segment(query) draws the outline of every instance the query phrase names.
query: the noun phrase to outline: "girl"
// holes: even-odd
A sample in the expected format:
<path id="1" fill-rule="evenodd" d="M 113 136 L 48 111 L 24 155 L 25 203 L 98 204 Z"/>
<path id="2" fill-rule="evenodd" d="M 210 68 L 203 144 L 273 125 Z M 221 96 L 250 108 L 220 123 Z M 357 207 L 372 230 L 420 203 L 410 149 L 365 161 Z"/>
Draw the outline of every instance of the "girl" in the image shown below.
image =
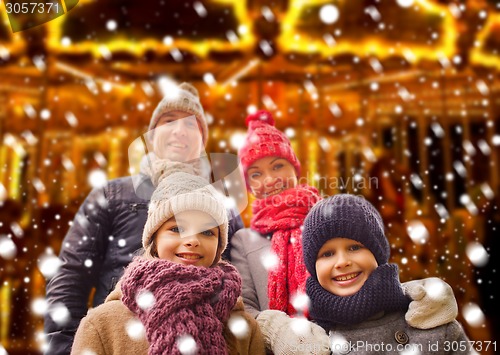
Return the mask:
<path id="1" fill-rule="evenodd" d="M 313 207 L 304 222 L 303 241 L 304 260 L 311 275 L 307 281 L 307 294 L 311 300 L 310 317 L 330 333 L 333 353 L 341 353 L 350 350 L 350 354 L 384 354 L 409 352 L 421 354 L 468 354 L 475 353 L 469 346 L 469 340 L 457 320 L 428 330 L 423 330 L 410 327 L 405 320 L 405 313 L 411 300 L 404 293 L 399 278 L 397 265 L 388 263 L 390 252 L 389 244 L 385 236 L 382 218 L 375 208 L 362 197 L 345 194 L 340 194 L 322 201 Z M 444 295 L 433 289 L 435 299 Z M 432 312 L 432 305 L 425 302 L 423 306 L 428 306 L 428 311 Z M 433 286 L 439 288 L 442 284 Z"/>
<path id="2" fill-rule="evenodd" d="M 96 353 L 95 354 L 258 354 L 265 353 L 261 333 L 254 319 L 244 312 L 241 295 L 241 278 L 233 266 L 221 260 L 221 255 L 227 245 L 228 231 L 227 213 L 217 191 L 203 178 L 175 169 L 175 165 L 160 174 L 160 183 L 153 193 L 142 238 L 144 254 L 133 259 L 116 288 L 107 298 L 104 304 L 90 311 L 81 323 L 75 337 L 72 354 Z"/>
<path id="3" fill-rule="evenodd" d="M 274 120 L 270 112 L 262 110 L 250 115 L 246 119 L 248 133 L 245 141 L 238 153 L 248 189 L 255 198 L 252 207 L 253 213 L 251 228 L 238 230 L 231 240 L 231 260 L 242 276 L 243 288 L 242 294 L 247 311 L 256 317 L 261 327 L 267 347 L 276 354 L 300 353 L 301 349 L 309 349 L 310 353 L 329 354 L 328 337 L 322 328 L 311 322 L 298 334 L 292 330 L 294 324 L 290 316 L 300 315 L 294 307 L 294 297 L 305 294 L 305 285 L 308 274 L 304 264 L 302 252 L 302 226 L 307 213 L 321 198 L 317 189 L 306 184 L 299 184 L 300 164 L 286 136 L 274 127 Z M 412 299 L 420 299 L 426 295 L 421 293 L 422 285 L 416 283 L 409 286 L 410 295 L 418 291 Z M 436 319 L 438 325 L 452 321 L 457 315 L 456 310 Z M 456 304 L 451 288 L 445 283 L 449 298 L 445 300 L 452 304 Z M 433 316 L 417 311 L 411 314 L 434 320 Z M 419 302 L 414 302 L 414 309 L 419 309 Z M 409 316 L 408 323 L 412 324 L 414 318 Z"/>

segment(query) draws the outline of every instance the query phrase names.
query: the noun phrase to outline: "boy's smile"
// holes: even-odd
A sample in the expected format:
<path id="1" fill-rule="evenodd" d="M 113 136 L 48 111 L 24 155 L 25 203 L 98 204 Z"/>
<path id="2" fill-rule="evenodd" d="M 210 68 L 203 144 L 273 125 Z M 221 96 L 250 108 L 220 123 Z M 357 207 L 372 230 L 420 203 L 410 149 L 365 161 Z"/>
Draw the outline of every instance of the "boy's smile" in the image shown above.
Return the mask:
<path id="1" fill-rule="evenodd" d="M 362 273 L 350 273 L 352 274 L 342 275 L 338 276 L 334 278 L 336 282 L 337 281 L 340 282 L 352 280 L 353 279 L 360 275 Z"/>
<path id="2" fill-rule="evenodd" d="M 354 240 L 346 238 L 334 237 L 326 242 L 319 251 L 316 261 L 316 270 L 319 283 L 323 288 L 332 293 L 339 296 L 349 296 L 359 291 L 372 272 L 378 267 L 377 261 L 371 251 L 358 242 Z"/>

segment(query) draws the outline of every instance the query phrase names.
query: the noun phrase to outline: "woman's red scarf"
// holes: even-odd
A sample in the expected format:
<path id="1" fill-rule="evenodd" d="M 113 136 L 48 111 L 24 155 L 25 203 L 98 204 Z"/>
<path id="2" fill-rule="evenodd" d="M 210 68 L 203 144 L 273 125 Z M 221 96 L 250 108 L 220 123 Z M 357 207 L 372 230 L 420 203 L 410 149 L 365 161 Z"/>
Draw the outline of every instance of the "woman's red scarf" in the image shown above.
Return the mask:
<path id="1" fill-rule="evenodd" d="M 269 271 L 268 280 L 268 286 L 269 308 L 283 311 L 292 316 L 297 312 L 291 303 L 291 298 L 298 293 L 305 293 L 305 286 L 308 275 L 303 259 L 302 244 L 302 225 L 308 212 L 321 198 L 317 189 L 307 185 L 299 185 L 294 188 L 288 189 L 279 194 L 262 199 L 255 200 L 252 207 L 253 215 L 251 222 L 251 228 L 261 234 L 272 234 L 271 245 L 272 250 L 279 259 L 278 265 Z"/>

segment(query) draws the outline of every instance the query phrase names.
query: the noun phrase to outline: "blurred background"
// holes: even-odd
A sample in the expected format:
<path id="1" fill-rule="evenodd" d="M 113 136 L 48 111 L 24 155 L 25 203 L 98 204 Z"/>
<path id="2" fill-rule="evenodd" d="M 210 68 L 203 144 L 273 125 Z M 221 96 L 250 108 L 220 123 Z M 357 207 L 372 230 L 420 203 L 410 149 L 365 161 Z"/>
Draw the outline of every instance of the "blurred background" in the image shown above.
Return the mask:
<path id="1" fill-rule="evenodd" d="M 452 285 L 459 307 L 459 319 L 471 340 L 482 342 L 483 354 L 494 354 L 492 342 L 499 339 L 498 298 L 499 205 L 500 103 L 500 0 L 336 0 L 226 0 L 110 1 L 72 1 L 72 9 L 54 20 L 33 27 L 33 17 L 26 15 L 8 16 L 3 2 L 0 8 L 0 354 L 39 354 L 44 345 L 43 323 L 45 284 L 64 236 L 80 204 L 92 187 L 129 173 L 128 145 L 146 131 L 152 112 L 171 82 L 189 81 L 197 87 L 209 119 L 208 152 L 236 152 L 244 137 L 246 114 L 265 108 L 274 114 L 277 126 L 289 136 L 303 167 L 303 177 L 327 195 L 343 192 L 362 194 L 373 202 L 383 215 L 392 249 L 392 262 L 399 263 L 402 281 L 437 276 Z M 248 208 L 241 215 L 248 226 L 252 211 Z"/>

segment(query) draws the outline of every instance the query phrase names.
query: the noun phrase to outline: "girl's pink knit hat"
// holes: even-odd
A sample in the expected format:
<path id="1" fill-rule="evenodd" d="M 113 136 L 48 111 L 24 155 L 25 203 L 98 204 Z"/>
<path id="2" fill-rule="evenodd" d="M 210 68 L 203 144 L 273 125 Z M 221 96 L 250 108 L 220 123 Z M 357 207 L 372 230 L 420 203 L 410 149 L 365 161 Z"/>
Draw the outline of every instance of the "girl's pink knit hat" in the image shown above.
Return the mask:
<path id="1" fill-rule="evenodd" d="M 275 127 L 275 122 L 271 113 L 265 110 L 261 110 L 247 116 L 245 122 L 248 129 L 244 144 L 240 147 L 238 154 L 246 181 L 247 179 L 247 170 L 254 162 L 262 158 L 273 156 L 283 158 L 289 161 L 295 169 L 297 176 L 300 176 L 300 163 L 296 156 L 286 135 Z"/>

